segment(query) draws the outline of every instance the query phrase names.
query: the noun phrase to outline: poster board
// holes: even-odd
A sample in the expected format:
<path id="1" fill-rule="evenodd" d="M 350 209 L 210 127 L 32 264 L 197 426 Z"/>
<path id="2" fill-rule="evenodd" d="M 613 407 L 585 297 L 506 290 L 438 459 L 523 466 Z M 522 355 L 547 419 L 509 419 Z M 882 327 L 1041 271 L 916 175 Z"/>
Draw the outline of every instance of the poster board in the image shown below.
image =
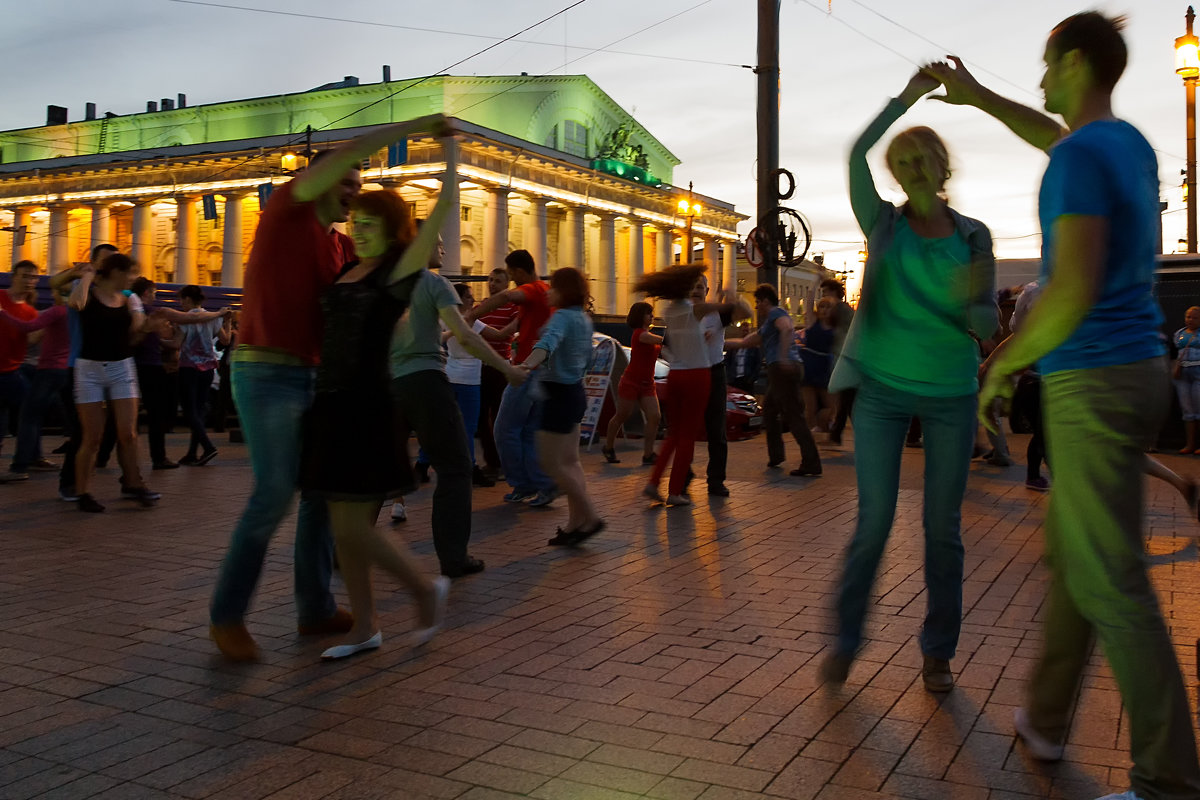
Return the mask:
<path id="1" fill-rule="evenodd" d="M 596 435 L 598 424 L 605 400 L 612 386 L 612 373 L 616 358 L 617 344 L 615 340 L 606 337 L 599 340 L 593 350 L 583 381 L 586 400 L 585 410 L 580 429 L 581 440 L 587 441 L 589 452 Z"/>

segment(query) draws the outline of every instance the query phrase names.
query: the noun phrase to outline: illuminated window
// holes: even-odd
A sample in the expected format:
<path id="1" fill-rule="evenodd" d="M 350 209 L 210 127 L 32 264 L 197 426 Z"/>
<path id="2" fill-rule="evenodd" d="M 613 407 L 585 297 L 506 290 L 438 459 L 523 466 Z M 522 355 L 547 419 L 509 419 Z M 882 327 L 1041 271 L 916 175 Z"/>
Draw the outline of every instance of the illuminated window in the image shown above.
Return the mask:
<path id="1" fill-rule="evenodd" d="M 588 158 L 588 130 L 583 124 L 569 120 L 564 123 L 563 140 L 563 151 L 584 158 Z"/>
<path id="2" fill-rule="evenodd" d="M 471 211 L 470 207 L 463 205 L 465 206 L 461 206 L 461 222 L 471 222 Z"/>

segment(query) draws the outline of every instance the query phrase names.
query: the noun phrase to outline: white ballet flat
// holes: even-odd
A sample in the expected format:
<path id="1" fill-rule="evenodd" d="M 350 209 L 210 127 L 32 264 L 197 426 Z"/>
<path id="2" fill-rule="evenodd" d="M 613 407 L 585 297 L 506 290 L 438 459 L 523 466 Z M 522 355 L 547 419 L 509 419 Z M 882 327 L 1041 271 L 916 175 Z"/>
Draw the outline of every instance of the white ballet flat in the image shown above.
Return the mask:
<path id="1" fill-rule="evenodd" d="M 438 576 L 433 580 L 434 596 L 434 621 L 431 626 L 414 631 L 412 635 L 414 646 L 420 646 L 430 641 L 440 630 L 444 623 L 449 592 L 452 580 L 444 576 Z"/>
<path id="2" fill-rule="evenodd" d="M 363 652 L 380 648 L 382 641 L 382 632 L 376 632 L 373 636 L 362 642 L 355 644 L 346 644 L 332 647 L 322 652 L 321 659 L 330 660 L 342 659 Z"/>

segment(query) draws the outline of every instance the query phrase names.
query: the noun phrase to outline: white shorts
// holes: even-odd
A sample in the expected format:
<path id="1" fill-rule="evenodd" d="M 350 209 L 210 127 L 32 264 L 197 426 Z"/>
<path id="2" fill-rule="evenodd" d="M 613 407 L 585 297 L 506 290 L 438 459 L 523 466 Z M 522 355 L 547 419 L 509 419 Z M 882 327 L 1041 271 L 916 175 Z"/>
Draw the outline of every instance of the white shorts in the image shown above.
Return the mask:
<path id="1" fill-rule="evenodd" d="M 137 399 L 140 395 L 134 358 L 127 358 L 121 361 L 105 362 L 77 358 L 74 367 L 74 399 L 77 404 L 94 403 L 102 402 L 106 400 Z"/>

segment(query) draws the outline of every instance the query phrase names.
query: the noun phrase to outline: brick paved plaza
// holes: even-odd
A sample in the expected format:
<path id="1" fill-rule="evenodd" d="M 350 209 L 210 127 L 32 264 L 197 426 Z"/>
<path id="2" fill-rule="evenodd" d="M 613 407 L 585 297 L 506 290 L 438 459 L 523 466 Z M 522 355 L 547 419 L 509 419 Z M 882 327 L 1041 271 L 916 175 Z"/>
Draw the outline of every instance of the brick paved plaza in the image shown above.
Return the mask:
<path id="1" fill-rule="evenodd" d="M 584 462 L 609 528 L 578 553 L 545 546 L 566 511 L 505 507 L 501 488 L 476 490 L 473 553 L 488 561 L 487 572 L 454 583 L 448 629 L 419 653 L 402 646 L 414 616 L 403 593 L 386 594 L 381 603 L 384 649 L 346 662 L 321 664 L 318 653 L 331 642 L 297 637 L 291 597 L 290 523 L 275 542 L 248 625 L 265 652 L 262 664 L 223 664 L 207 637 L 207 603 L 216 568 L 250 482 L 244 448 L 226 444 L 211 466 L 149 474 L 164 499 L 151 511 L 117 500 L 116 470 L 102 470 L 94 492 L 109 512 L 85 516 L 58 499 L 52 474 L 0 489 L 0 798 L 403 798 L 594 800 L 694 800 L 914 798 L 1090 798 L 1127 787 L 1127 737 L 1116 686 L 1096 653 L 1063 763 L 1047 768 L 1030 761 L 1009 726 L 1036 651 L 1045 577 L 1039 562 L 1045 497 L 1024 489 L 1024 469 L 974 465 L 963 514 L 967 556 L 964 632 L 955 668 L 959 687 L 942 699 L 922 689 L 915 636 L 923 611 L 919 449 L 906 451 L 898 520 L 875 595 L 867 645 L 841 691 L 820 686 L 816 673 L 831 639 L 831 598 L 856 506 L 850 450 L 824 448 L 825 478 L 804 481 L 767 468 L 762 438 L 731 444 L 731 498 L 684 509 L 648 509 L 637 496 L 646 474 L 634 444 L 624 446 L 624 464 L 604 465 L 597 451 Z M 1200 634 L 1200 565 L 1180 552 L 1200 529 L 1168 486 L 1156 484 L 1148 517 L 1153 571 L 1195 706 L 1196 641 Z M 436 564 L 428 538 L 429 488 L 409 499 L 410 520 L 398 529 L 432 572 Z M 1200 461 L 1165 457 L 1175 469 L 1200 474 Z M 1013 452 L 1023 454 L 1025 437 L 1013 437 Z M 381 576 L 379 594 L 395 587 Z"/>

